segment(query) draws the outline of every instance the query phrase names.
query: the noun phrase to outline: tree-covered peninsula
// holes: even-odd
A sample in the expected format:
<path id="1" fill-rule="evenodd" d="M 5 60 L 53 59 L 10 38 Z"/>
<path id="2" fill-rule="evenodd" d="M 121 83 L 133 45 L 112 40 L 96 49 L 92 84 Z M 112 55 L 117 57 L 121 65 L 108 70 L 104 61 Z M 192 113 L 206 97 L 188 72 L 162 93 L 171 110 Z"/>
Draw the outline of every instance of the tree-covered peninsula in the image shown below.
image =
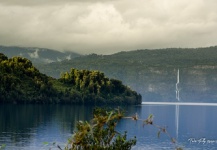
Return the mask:
<path id="1" fill-rule="evenodd" d="M 110 79 L 104 76 L 104 74 L 98 71 L 81 70 L 73 69 L 73 68 L 68 72 L 63 73 L 59 79 L 55 79 L 39 72 L 39 70 L 35 68 L 30 60 L 21 57 L 17 57 L 7 58 L 4 54 L 0 53 L 0 103 L 38 103 L 42 104 L 47 103 L 60 103 L 83 104 L 121 104 L 119 105 L 140 104 L 141 102 L 141 96 L 127 86 L 123 85 L 121 81 L 114 79 Z"/>

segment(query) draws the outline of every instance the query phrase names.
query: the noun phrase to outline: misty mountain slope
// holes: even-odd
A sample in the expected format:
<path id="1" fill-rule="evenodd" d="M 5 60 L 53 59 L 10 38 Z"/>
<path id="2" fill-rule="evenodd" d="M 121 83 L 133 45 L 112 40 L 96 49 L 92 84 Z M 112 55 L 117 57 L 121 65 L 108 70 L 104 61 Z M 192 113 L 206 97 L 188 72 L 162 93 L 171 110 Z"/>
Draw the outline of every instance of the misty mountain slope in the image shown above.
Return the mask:
<path id="1" fill-rule="evenodd" d="M 217 61 L 217 47 L 207 47 L 209 48 L 187 49 L 176 48 L 153 50 L 139 50 L 127 52 L 121 52 L 111 55 L 99 55 L 93 54 L 74 58 L 71 60 L 48 64 L 46 65 L 38 65 L 37 68 L 41 71 L 56 78 L 60 76 L 61 72 L 67 71 L 70 68 L 97 70 L 104 72 L 108 77 L 118 79 L 138 92 L 142 95 L 144 101 L 175 101 L 176 97 L 175 86 L 177 78 L 177 70 L 180 69 L 180 94 L 182 101 L 216 101 L 217 99 Z"/>
<path id="2" fill-rule="evenodd" d="M 8 47 L 4 46 L 0 46 L 0 53 L 4 53 L 6 56 L 10 57 L 19 56 L 24 57 L 30 60 L 34 63 L 47 63 L 56 62 L 64 60 L 69 60 L 76 57 L 80 56 L 80 54 L 72 52 L 61 52 L 54 50 L 44 48 L 28 47 L 13 47 L 15 46 Z"/>

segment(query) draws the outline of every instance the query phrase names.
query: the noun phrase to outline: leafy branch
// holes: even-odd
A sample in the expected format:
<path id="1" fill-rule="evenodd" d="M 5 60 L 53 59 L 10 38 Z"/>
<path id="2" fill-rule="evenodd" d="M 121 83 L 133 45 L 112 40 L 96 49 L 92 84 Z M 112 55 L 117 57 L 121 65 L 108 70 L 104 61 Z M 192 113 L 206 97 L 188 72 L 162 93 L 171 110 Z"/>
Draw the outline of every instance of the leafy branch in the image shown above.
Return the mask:
<path id="1" fill-rule="evenodd" d="M 135 121 L 141 121 L 143 122 L 142 126 L 143 124 L 143 127 L 147 125 L 151 125 L 157 128 L 158 130 L 159 128 L 158 134 L 157 132 L 157 137 L 160 138 L 160 134 L 163 133 L 167 135 L 171 141 L 172 143 L 176 143 L 176 139 L 171 136 L 168 132 L 166 128 L 167 127 L 163 127 L 154 123 L 153 118 L 154 118 L 153 114 L 150 114 L 147 119 L 140 119 L 137 113 L 133 116 L 129 117 L 122 117 L 126 119 L 131 119 Z"/>
<path id="2" fill-rule="evenodd" d="M 127 131 L 123 134 L 122 134 L 115 130 L 116 127 L 118 123 L 121 119 L 130 119 L 134 121 L 141 121 L 144 128 L 147 125 L 151 125 L 155 127 L 159 130 L 157 134 L 158 138 L 160 138 L 160 134 L 163 133 L 167 135 L 171 140 L 171 141 L 174 145 L 176 143 L 176 139 L 171 136 L 168 132 L 166 128 L 161 126 L 154 123 L 153 118 L 153 114 L 149 115 L 147 119 L 140 119 L 137 113 L 133 116 L 128 117 L 124 117 L 124 112 L 118 108 L 113 110 L 107 111 L 105 109 L 97 108 L 94 111 L 93 119 L 89 122 L 85 121 L 79 121 L 76 126 L 76 130 L 73 135 L 68 141 L 67 146 L 63 149 L 68 150 L 84 150 L 91 149 L 96 150 L 100 149 L 107 150 L 114 150 L 116 149 L 129 150 L 133 147 L 132 146 L 136 145 L 136 136 L 132 139 L 127 140 Z M 176 146 L 176 150 L 182 150 L 182 148 Z M 62 150 L 59 145 L 55 146 L 60 150 Z"/>

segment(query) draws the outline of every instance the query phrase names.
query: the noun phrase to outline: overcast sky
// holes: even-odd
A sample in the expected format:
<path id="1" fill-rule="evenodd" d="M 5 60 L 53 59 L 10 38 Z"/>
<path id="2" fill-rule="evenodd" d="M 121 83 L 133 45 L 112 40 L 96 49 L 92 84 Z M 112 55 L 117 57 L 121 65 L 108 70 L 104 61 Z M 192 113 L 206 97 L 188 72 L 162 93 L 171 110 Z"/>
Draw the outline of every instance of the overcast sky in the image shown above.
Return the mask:
<path id="1" fill-rule="evenodd" d="M 0 0 L 0 45 L 13 46 L 23 46 L 47 48 L 55 49 L 61 51 L 68 50 L 85 54 L 93 53 L 102 54 L 109 54 L 122 51 L 141 49 L 167 48 L 176 47 L 198 47 L 213 46 L 217 45 L 217 0 L 73 0 Z"/>

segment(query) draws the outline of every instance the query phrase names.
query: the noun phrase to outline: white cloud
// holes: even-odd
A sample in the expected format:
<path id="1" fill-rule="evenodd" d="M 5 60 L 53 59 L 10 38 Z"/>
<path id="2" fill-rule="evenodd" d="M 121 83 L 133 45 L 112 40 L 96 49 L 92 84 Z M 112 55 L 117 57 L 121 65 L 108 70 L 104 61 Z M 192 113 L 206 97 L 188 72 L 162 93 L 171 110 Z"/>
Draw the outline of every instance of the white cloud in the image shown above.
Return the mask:
<path id="1" fill-rule="evenodd" d="M 67 0 L 59 1 L 55 0 L 39 1 L 34 0 L 30 1 L 24 0 L 19 1 L 13 0 L 0 2 L 0 16 L 1 20 L 0 29 L 0 44 L 5 45 L 13 45 L 50 48 L 62 50 L 66 49 L 83 53 L 113 53 L 118 51 L 148 48 L 183 47 L 196 47 L 217 45 L 217 32 L 216 28 L 217 24 L 217 1 L 213 0 L 173 0 L 153 0 L 149 1 L 145 0 L 140 0 L 134 1 L 130 0 L 108 1 L 99 1 L 95 0 L 89 1 L 71 1 Z"/>
<path id="2" fill-rule="evenodd" d="M 67 60 L 71 60 L 71 55 L 69 55 L 67 56 L 66 57 Z"/>
<path id="3" fill-rule="evenodd" d="M 28 53 L 31 58 L 39 58 L 39 56 L 38 51 L 40 50 L 36 49 L 35 52 L 31 53 Z"/>

